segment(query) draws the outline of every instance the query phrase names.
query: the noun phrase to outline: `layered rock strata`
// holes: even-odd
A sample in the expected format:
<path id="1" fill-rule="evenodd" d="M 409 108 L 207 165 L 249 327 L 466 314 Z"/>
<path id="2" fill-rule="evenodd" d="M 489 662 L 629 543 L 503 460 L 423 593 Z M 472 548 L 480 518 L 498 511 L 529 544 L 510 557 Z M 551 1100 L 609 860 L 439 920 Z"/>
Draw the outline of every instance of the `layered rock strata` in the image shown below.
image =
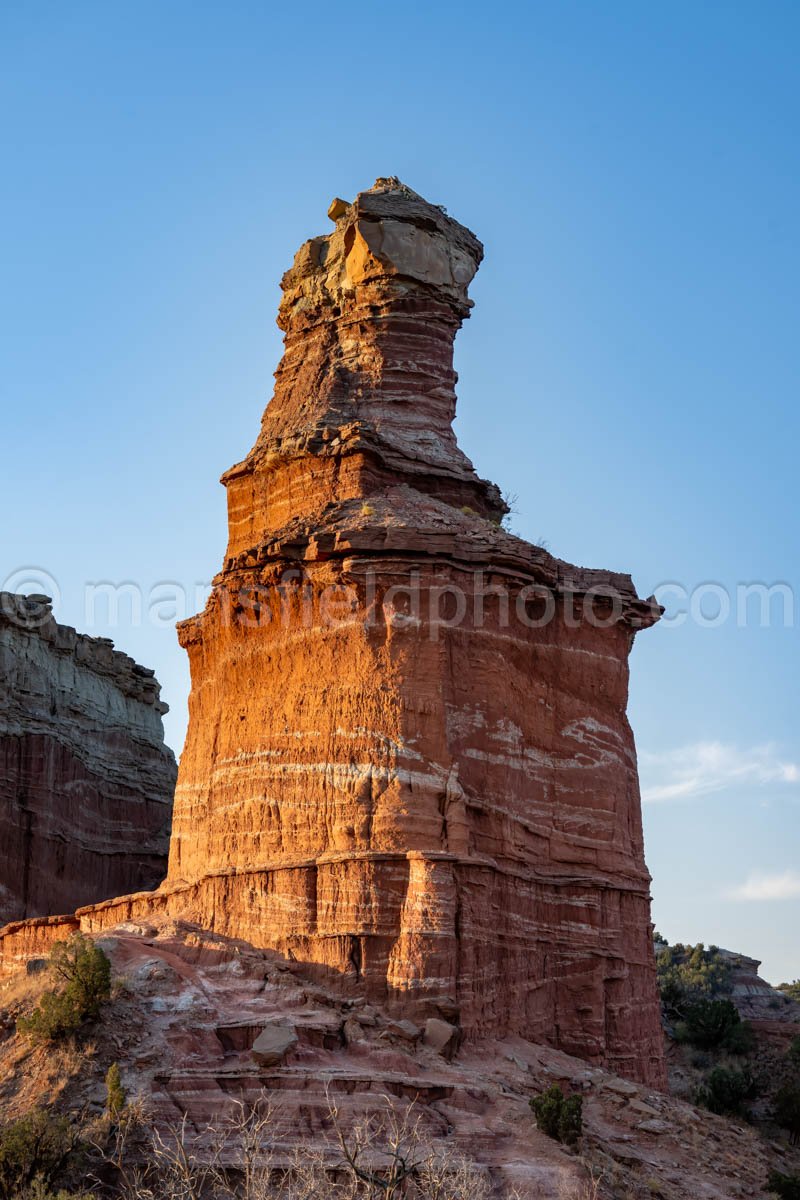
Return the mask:
<path id="1" fill-rule="evenodd" d="M 466 293 L 483 253 L 472 233 L 393 178 L 330 209 L 334 232 L 304 244 L 282 282 L 285 352 L 257 442 L 245 460 L 226 473 L 230 536 L 224 567 L 203 614 L 178 627 L 191 664 L 190 724 L 177 787 L 168 879 L 156 895 L 128 897 L 80 912 L 74 922 L 93 932 L 152 914 L 181 917 L 303 963 L 341 991 L 377 1002 L 406 1019 L 444 1018 L 470 1039 L 519 1034 L 659 1086 L 665 1080 L 634 742 L 626 717 L 629 653 L 635 633 L 659 617 L 657 605 L 639 598 L 628 576 L 572 567 L 502 528 L 506 508 L 496 487 L 479 478 L 454 439 L 453 338 L 472 305 Z M 47 943 L 56 929 L 7 929 L 2 953 L 9 964 Z"/>
<path id="2" fill-rule="evenodd" d="M 113 649 L 110 639 L 86 637 L 55 621 L 46 597 L 27 598 L 0 593 L 0 886 L 0 920 L 59 913 L 127 891 L 158 885 L 165 872 L 176 764 L 163 739 L 162 715 L 167 709 L 152 671 Z"/>
<path id="3" fill-rule="evenodd" d="M 225 474 L 231 530 L 226 562 L 204 613 L 179 627 L 193 671 L 190 725 L 177 791 L 168 883 L 188 894 L 200 922 L 330 969 L 341 980 L 398 1009 L 454 1015 L 470 1035 L 519 1032 L 646 1079 L 662 1079 L 662 1059 L 634 743 L 625 715 L 629 652 L 635 632 L 655 620 L 659 610 L 638 598 L 629 577 L 573 568 L 501 528 L 505 506 L 496 487 L 480 479 L 454 439 L 453 337 L 472 306 L 466 291 L 483 255 L 474 235 L 396 180 L 379 180 L 373 189 L 332 207 L 335 230 L 303 245 L 282 281 L 285 352 L 257 442 L 247 458 Z"/>

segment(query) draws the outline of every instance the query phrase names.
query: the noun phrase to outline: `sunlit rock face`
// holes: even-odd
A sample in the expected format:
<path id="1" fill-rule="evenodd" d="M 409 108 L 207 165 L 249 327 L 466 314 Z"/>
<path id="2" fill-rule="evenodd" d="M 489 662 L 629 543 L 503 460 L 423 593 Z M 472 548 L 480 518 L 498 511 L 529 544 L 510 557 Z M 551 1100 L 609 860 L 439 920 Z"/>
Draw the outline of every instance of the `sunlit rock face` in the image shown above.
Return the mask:
<path id="1" fill-rule="evenodd" d="M 78 906 L 160 883 L 165 873 L 176 766 L 173 754 L 164 744 L 159 686 L 152 672 L 116 650 L 108 639 L 86 637 L 54 621 L 47 599 L 0 594 L 0 924 L 13 919 L 73 911 Z"/>
<path id="2" fill-rule="evenodd" d="M 204 613 L 179 627 L 193 672 L 189 734 L 180 767 L 167 887 L 158 895 L 161 908 L 316 966 L 329 978 L 404 1012 L 457 1019 L 467 1037 L 518 1032 L 652 1083 L 664 1081 L 635 750 L 626 716 L 628 657 L 634 634 L 657 618 L 657 607 L 638 598 L 628 576 L 575 568 L 508 533 L 501 523 L 506 508 L 496 487 L 480 479 L 454 439 L 453 338 L 472 307 L 466 292 L 482 258 L 482 246 L 470 232 L 394 178 L 331 208 L 334 231 L 305 243 L 283 280 L 279 320 L 286 348 L 256 444 L 245 460 L 227 472 L 230 537 L 225 563 Z"/>
<path id="3" fill-rule="evenodd" d="M 259 437 L 249 456 L 222 477 L 228 492 L 230 537 L 228 555 L 235 558 L 302 521 L 309 525 L 329 524 L 325 517 L 327 506 L 353 501 L 405 484 L 424 494 L 458 506 L 470 505 L 481 516 L 498 517 L 506 510 L 496 488 L 477 477 L 471 463 L 457 446 L 452 427 L 456 400 L 452 342 L 471 305 L 466 292 L 482 258 L 484 248 L 468 230 L 394 180 L 383 180 L 348 206 L 340 200 L 333 233 L 304 243 L 283 280 L 278 323 L 285 333 L 285 353 L 276 374 L 275 396 L 265 412 Z"/>

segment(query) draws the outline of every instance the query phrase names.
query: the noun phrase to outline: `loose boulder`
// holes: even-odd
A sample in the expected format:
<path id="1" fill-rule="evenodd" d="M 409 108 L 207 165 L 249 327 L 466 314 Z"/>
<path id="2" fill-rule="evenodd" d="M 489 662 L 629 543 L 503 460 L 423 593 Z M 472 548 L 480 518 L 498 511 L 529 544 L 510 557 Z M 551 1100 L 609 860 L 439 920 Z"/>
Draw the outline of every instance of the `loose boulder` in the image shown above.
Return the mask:
<path id="1" fill-rule="evenodd" d="M 286 1056 L 298 1043 L 298 1039 L 293 1027 L 275 1024 L 266 1026 L 258 1036 L 255 1041 L 252 1048 L 252 1056 L 260 1066 L 273 1066 L 281 1063 Z"/>

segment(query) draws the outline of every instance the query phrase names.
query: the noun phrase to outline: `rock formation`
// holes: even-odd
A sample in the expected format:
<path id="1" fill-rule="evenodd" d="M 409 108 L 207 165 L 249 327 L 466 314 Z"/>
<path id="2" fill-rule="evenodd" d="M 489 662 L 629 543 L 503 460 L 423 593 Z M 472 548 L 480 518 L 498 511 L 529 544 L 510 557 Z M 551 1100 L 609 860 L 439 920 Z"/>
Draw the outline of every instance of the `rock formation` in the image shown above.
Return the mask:
<path id="1" fill-rule="evenodd" d="M 719 948 L 719 955 L 731 965 L 731 998 L 743 1020 L 750 1020 L 755 1026 L 788 1024 L 794 1027 L 800 1022 L 800 1004 L 770 984 L 759 975 L 761 961 L 741 953 Z"/>
<path id="2" fill-rule="evenodd" d="M 333 232 L 305 243 L 283 280 L 279 324 L 285 332 L 285 351 L 257 442 L 245 460 L 226 473 L 230 537 L 225 563 L 203 614 L 178 627 L 191 664 L 190 724 L 177 786 L 168 880 L 155 895 L 128 897 L 80 912 L 75 920 L 89 932 L 150 916 L 185 917 L 209 930 L 281 952 L 347 994 L 365 997 L 403 1019 L 447 1021 L 469 1040 L 518 1034 L 659 1086 L 665 1080 L 634 742 L 626 717 L 628 656 L 635 633 L 658 619 L 658 606 L 638 598 L 629 576 L 575 568 L 503 529 L 504 504 L 496 487 L 479 478 L 454 439 L 453 337 L 472 307 L 466 290 L 482 258 L 482 246 L 467 229 L 394 179 L 384 179 L 350 203 L 333 202 Z M 1 952 L 7 964 L 45 945 L 54 929 L 15 927 L 6 931 Z"/>
<path id="3" fill-rule="evenodd" d="M 332 969 L 342 979 L 400 1008 L 457 1018 L 469 1034 L 518 1031 L 647 1079 L 661 1078 L 661 1051 L 634 745 L 625 712 L 632 635 L 659 614 L 638 598 L 627 576 L 577 570 L 502 530 L 505 506 L 496 487 L 480 479 L 454 439 L 453 337 L 472 306 L 466 291 L 483 255 L 478 239 L 442 211 L 391 178 L 332 210 L 334 231 L 305 243 L 282 281 L 285 352 L 257 442 L 246 459 L 226 473 L 231 541 L 207 611 L 179 627 L 193 670 L 190 727 L 177 787 L 169 882 L 190 892 L 190 907 L 204 924 Z"/>
<path id="4" fill-rule="evenodd" d="M 164 744 L 161 716 L 165 711 L 153 673 L 114 649 L 111 640 L 84 636 L 54 621 L 47 598 L 0 594 L 0 845 L 0 920 L 65 912 L 122 892 L 157 885 L 164 876 L 176 766 L 173 755 Z"/>

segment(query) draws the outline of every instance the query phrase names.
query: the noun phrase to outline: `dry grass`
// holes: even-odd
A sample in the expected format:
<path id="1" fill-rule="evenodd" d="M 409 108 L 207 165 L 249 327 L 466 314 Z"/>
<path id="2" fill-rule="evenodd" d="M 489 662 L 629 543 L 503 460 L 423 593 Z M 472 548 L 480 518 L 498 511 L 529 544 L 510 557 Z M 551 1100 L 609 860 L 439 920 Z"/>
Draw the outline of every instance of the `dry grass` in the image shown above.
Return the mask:
<path id="1" fill-rule="evenodd" d="M 92 1065 L 97 1056 L 97 1043 L 70 1038 L 53 1045 L 34 1046 L 28 1039 L 12 1031 L 0 1044 L 0 1111 L 5 1119 L 37 1107 L 55 1104 L 70 1092 L 76 1082 L 84 1082 L 92 1076 Z M 24 971 L 17 972 L 0 986 L 0 1006 L 4 1012 L 6 1028 L 11 1029 L 17 1018 L 32 1011 L 39 1002 L 44 992 L 52 989 L 58 983 L 50 967 L 29 975 Z"/>
<path id="2" fill-rule="evenodd" d="M 602 1187 L 603 1179 L 603 1172 L 587 1164 L 583 1164 L 586 1172 L 585 1178 L 578 1180 L 574 1178 L 562 1179 L 559 1187 L 558 1200 L 600 1200 L 603 1195 Z"/>
<path id="3" fill-rule="evenodd" d="M 443 1142 L 433 1147 L 422 1130 L 422 1115 L 413 1104 L 400 1110 L 385 1096 L 381 1107 L 363 1121 L 345 1125 L 335 1100 L 328 1097 L 330 1129 L 326 1146 L 298 1146 L 290 1164 L 278 1166 L 273 1158 L 274 1110 L 267 1095 L 254 1105 L 238 1104 L 228 1122 L 202 1129 L 202 1148 L 198 1154 L 197 1132 L 186 1119 L 175 1127 L 151 1128 L 145 1109 L 128 1109 L 129 1117 L 111 1125 L 106 1117 L 96 1123 L 91 1141 L 101 1168 L 114 1168 L 117 1194 L 124 1200 L 490 1200 L 494 1190 L 485 1171 Z M 127 1143 L 143 1134 L 148 1133 L 146 1153 L 130 1156 Z"/>
<path id="4" fill-rule="evenodd" d="M 52 970 L 48 967 L 29 975 L 25 970 L 20 970 L 0 984 L 0 1006 L 14 1015 L 36 1005 L 44 992 L 54 985 Z"/>

